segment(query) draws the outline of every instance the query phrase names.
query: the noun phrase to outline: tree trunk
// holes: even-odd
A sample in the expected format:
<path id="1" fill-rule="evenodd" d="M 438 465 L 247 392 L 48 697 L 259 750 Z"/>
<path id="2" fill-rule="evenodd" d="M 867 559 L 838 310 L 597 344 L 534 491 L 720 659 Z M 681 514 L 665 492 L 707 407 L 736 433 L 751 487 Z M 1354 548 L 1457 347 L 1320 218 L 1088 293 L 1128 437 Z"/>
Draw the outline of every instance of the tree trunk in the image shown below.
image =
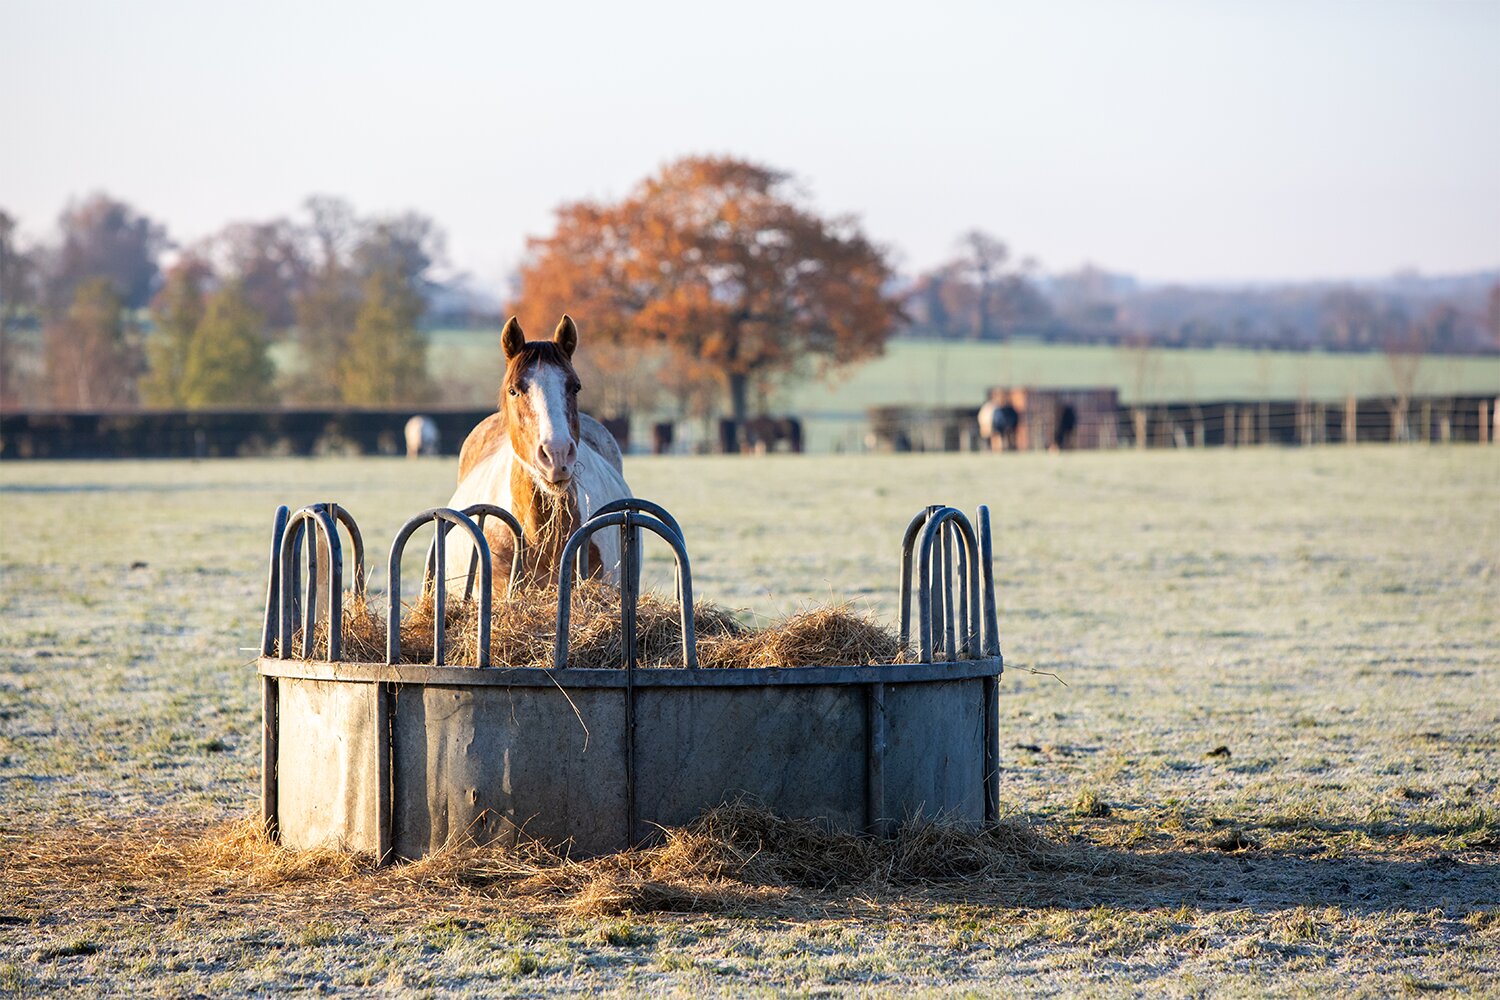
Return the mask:
<path id="1" fill-rule="evenodd" d="M 747 375 L 740 373 L 728 373 L 726 377 L 728 386 L 731 408 L 731 416 L 737 424 L 742 424 L 748 417 L 748 396 L 749 380 Z"/>

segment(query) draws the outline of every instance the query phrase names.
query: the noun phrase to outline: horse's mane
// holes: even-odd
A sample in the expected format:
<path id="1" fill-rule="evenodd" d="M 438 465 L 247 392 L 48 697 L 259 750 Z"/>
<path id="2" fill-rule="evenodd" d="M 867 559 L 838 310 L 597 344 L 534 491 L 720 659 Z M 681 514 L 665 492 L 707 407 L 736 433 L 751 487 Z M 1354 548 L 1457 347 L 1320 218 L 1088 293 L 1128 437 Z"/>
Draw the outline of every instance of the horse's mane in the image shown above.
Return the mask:
<path id="1" fill-rule="evenodd" d="M 549 341 L 527 341 L 520 350 L 519 356 L 510 359 L 501 384 L 502 391 L 507 389 L 521 378 L 524 372 L 537 363 L 558 367 L 570 372 L 574 371 L 570 358 L 557 343 Z"/>
<path id="2" fill-rule="evenodd" d="M 471 470 L 494 454 L 508 439 L 504 410 L 492 414 L 475 427 L 467 436 L 461 448 L 458 476 L 458 481 L 462 482 Z"/>

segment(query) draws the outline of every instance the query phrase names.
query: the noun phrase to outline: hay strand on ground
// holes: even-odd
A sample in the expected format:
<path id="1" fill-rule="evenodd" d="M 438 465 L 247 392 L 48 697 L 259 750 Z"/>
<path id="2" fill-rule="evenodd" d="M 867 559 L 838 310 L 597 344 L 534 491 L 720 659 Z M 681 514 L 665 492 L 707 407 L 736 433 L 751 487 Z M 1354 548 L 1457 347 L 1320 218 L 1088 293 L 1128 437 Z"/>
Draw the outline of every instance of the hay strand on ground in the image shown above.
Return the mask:
<path id="1" fill-rule="evenodd" d="M 416 861 L 378 868 L 372 856 L 330 847 L 292 851 L 266 839 L 257 820 L 247 818 L 213 829 L 158 824 L 110 831 L 58 829 L 8 840 L 7 878 L 11 889 L 38 905 L 101 885 L 127 886 L 129 897 L 181 904 L 277 906 L 290 896 L 305 905 L 405 913 L 463 909 L 522 913 L 544 919 L 656 912 L 779 913 L 851 897 L 888 901 L 931 893 L 1006 897 L 1045 881 L 1055 888 L 1068 872 L 1096 874 L 1109 865 L 1088 847 L 1056 841 L 1020 822 L 984 828 L 911 821 L 887 841 L 831 831 L 817 821 L 781 818 L 746 803 L 720 805 L 685 827 L 663 830 L 659 845 L 588 859 L 570 859 L 536 842 L 489 846 L 455 844 Z"/>

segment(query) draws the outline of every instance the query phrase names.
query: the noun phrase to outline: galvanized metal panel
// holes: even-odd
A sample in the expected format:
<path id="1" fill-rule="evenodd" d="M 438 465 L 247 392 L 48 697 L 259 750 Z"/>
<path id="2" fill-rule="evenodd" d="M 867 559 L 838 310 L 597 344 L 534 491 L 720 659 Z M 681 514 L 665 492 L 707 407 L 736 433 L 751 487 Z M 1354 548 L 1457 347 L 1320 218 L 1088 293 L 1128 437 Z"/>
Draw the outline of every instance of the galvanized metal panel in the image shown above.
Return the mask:
<path id="1" fill-rule="evenodd" d="M 420 857 L 455 840 L 513 843 L 522 832 L 583 856 L 613 851 L 663 825 L 681 825 L 725 799 L 747 794 L 785 815 L 819 818 L 842 830 L 887 829 L 871 820 L 937 815 L 976 821 L 984 819 L 986 711 L 982 691 L 999 670 L 998 660 L 967 664 L 740 671 L 637 671 L 636 680 L 669 676 L 676 683 L 636 687 L 635 824 L 629 825 L 624 671 L 540 671 L 264 661 L 261 673 L 279 678 L 278 802 L 284 843 L 298 848 L 336 842 L 357 850 L 376 851 L 376 692 L 385 684 L 394 690 L 390 739 L 394 850 L 401 857 Z M 497 684 L 502 677 L 532 681 L 552 674 L 551 686 Z M 880 719 L 871 719 L 870 690 L 883 677 L 883 696 L 874 702 Z M 574 674 L 598 686 L 570 685 Z"/>
<path id="2" fill-rule="evenodd" d="M 397 690 L 392 744 L 395 799 L 395 848 L 397 855 L 414 859 L 452 842 L 513 844 L 520 833 L 558 846 L 571 840 L 574 853 L 588 856 L 625 847 L 624 736 L 623 698 L 621 691 L 518 688 L 408 685 Z"/>
<path id="3" fill-rule="evenodd" d="M 322 681 L 283 679 L 278 682 L 280 740 L 278 748 L 277 799 L 281 841 L 288 847 L 301 849 L 330 845 L 370 853 L 376 850 L 375 792 L 374 686 Z"/>
<path id="4" fill-rule="evenodd" d="M 783 815 L 824 819 L 840 829 L 862 829 L 865 822 L 865 693 L 862 685 L 832 686 L 642 689 L 637 692 L 636 777 L 638 816 L 642 824 L 681 825 L 727 798 L 748 794 Z"/>
<path id="5" fill-rule="evenodd" d="M 885 758 L 885 799 L 887 818 L 899 821 L 920 816 L 978 823 L 984 820 L 985 718 L 981 679 L 972 679 L 942 683 L 889 685 L 886 690 L 887 748 Z"/>

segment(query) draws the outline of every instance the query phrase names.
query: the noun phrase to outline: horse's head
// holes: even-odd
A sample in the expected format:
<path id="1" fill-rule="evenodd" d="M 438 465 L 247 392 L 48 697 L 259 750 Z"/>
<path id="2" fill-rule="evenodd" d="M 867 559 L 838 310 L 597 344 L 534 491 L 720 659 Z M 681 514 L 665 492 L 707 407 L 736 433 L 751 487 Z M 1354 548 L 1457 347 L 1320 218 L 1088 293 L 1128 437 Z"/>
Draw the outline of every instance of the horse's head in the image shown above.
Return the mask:
<path id="1" fill-rule="evenodd" d="M 501 387 L 498 406 L 505 415 L 507 430 L 514 453 L 541 487 L 558 493 L 569 489 L 576 467 L 580 436 L 577 396 L 581 386 L 571 360 L 577 341 L 577 329 L 571 318 L 564 314 L 550 341 L 527 342 L 516 317 L 510 318 L 502 333 L 502 342 L 508 366 Z"/>

